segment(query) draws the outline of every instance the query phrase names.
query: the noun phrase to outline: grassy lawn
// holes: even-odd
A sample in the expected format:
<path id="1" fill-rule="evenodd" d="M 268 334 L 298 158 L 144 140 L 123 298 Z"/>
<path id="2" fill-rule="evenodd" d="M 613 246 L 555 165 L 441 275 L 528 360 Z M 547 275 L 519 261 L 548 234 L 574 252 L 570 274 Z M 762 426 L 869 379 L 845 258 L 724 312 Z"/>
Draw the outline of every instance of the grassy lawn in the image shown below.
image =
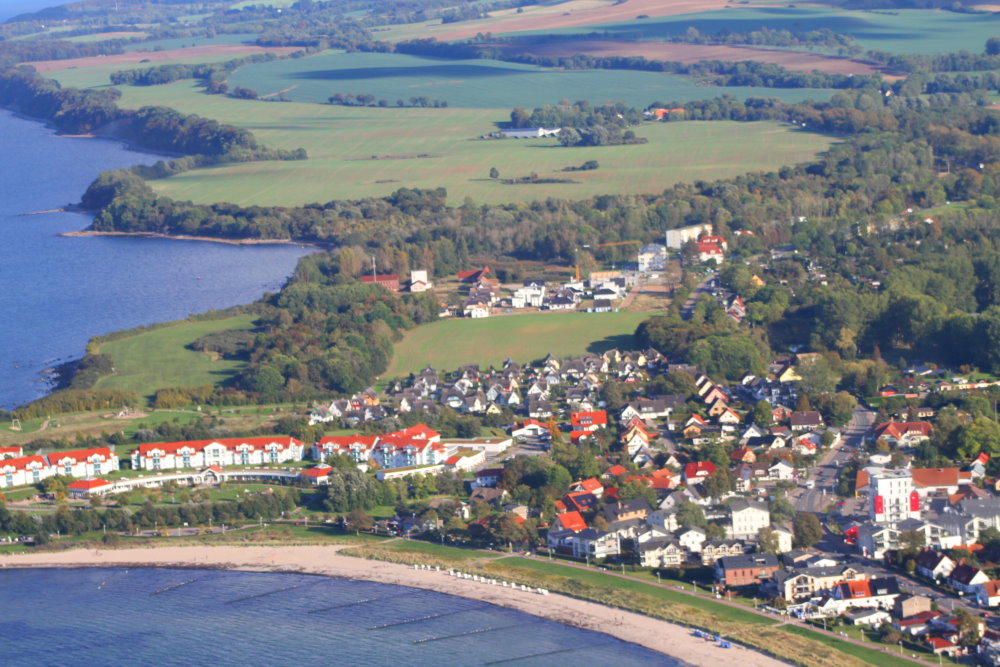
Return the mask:
<path id="1" fill-rule="evenodd" d="M 688 605 L 710 612 L 728 620 L 758 625 L 774 625 L 775 621 L 769 618 L 721 604 L 709 597 L 695 597 L 667 588 L 621 578 L 599 571 L 590 571 L 564 565 L 554 561 L 544 561 L 513 557 L 499 559 L 498 563 L 515 568 L 523 568 L 546 574 L 562 576 L 596 586 L 610 587 L 628 591 L 646 594 L 666 602 Z"/>
<path id="2" fill-rule="evenodd" d="M 488 59 L 454 60 L 399 54 L 362 53 L 329 53 L 311 57 L 256 64 L 241 68 L 229 77 L 229 85 L 250 88 L 263 95 L 287 89 L 286 98 L 296 101 L 323 103 L 334 93 L 370 94 L 394 107 L 401 98 L 405 103 L 413 96 L 447 101 L 449 107 L 492 108 L 532 107 L 555 103 L 563 98 L 575 101 L 585 99 L 595 104 L 622 102 L 629 106 L 643 108 L 655 100 L 689 101 L 731 94 L 740 98 L 766 96 L 791 101 L 829 97 L 831 91 L 742 87 L 704 87 L 685 77 L 660 73 L 629 70 L 564 70 Z"/>
<path id="3" fill-rule="evenodd" d="M 843 641 L 803 627 L 790 624 L 782 627 L 786 631 L 816 641 L 829 646 L 839 652 L 854 656 L 868 663 L 878 665 L 882 667 L 912 667 L 914 662 L 891 652 L 883 652 L 880 645 L 876 644 L 877 648 L 867 648 Z"/>
<path id="4" fill-rule="evenodd" d="M 648 313 L 619 312 L 615 313 L 554 313 L 501 316 L 482 319 L 447 319 L 413 329 L 396 345 L 393 360 L 384 377 L 391 378 L 418 371 L 429 364 L 439 370 L 452 369 L 461 364 L 478 363 L 483 366 L 500 366 L 508 356 L 519 362 L 526 362 L 543 357 L 549 353 L 562 357 L 588 352 L 599 352 L 615 347 L 627 349 L 632 347 L 632 335 L 639 323 L 648 318 Z"/>
<path id="5" fill-rule="evenodd" d="M 98 381 L 96 388 L 133 390 L 140 396 L 150 398 L 157 388 L 182 386 L 197 386 L 221 383 L 234 375 L 245 365 L 240 361 L 215 360 L 209 355 L 189 349 L 188 345 L 206 334 L 226 330 L 253 328 L 253 316 L 240 316 L 221 320 L 184 322 L 177 325 L 142 333 L 138 335 L 103 345 L 100 351 L 111 356 L 114 362 L 115 373 Z"/>
<path id="6" fill-rule="evenodd" d="M 399 553 L 418 554 L 432 556 L 454 560 L 467 561 L 497 558 L 498 555 L 476 550 L 451 547 L 427 542 L 411 540 L 396 540 L 391 543 L 381 545 L 380 548 Z"/>
<path id="7" fill-rule="evenodd" d="M 158 192 L 179 199 L 205 203 L 228 201 L 243 205 L 298 205 L 313 202 L 385 196 L 402 187 L 447 188 L 450 202 L 458 204 L 467 196 L 482 204 L 540 200 L 550 197 L 577 199 L 598 193 L 627 194 L 657 192 L 676 182 L 722 178 L 811 160 L 830 146 L 831 138 L 772 122 L 751 123 L 719 122 L 644 123 L 634 130 L 650 142 L 637 145 L 563 148 L 553 139 L 523 140 L 481 140 L 477 138 L 497 130 L 497 123 L 508 121 L 513 99 L 498 109 L 459 109 L 363 108 L 288 102 L 249 101 L 202 93 L 190 80 L 159 86 L 122 88 L 122 106 L 167 105 L 186 113 L 194 113 L 251 130 L 267 146 L 286 149 L 307 148 L 309 160 L 242 163 L 195 170 L 150 183 Z M 488 178 L 490 167 L 496 167 L 502 178 L 536 175 L 573 181 L 569 183 L 507 185 Z M 599 169 L 583 172 L 562 172 L 590 160 L 599 161 Z"/>

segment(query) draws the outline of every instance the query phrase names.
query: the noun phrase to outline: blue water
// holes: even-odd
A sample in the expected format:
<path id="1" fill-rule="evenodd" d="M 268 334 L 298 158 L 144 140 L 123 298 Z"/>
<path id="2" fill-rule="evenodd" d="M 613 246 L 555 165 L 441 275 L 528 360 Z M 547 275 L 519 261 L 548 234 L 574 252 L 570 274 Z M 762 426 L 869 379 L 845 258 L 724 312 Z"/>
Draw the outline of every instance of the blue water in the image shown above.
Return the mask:
<path id="1" fill-rule="evenodd" d="M 5 663 L 22 667 L 61 665 L 350 665 L 475 665 L 504 664 L 534 666 L 578 664 L 627 666 L 682 665 L 677 661 L 599 633 L 585 631 L 485 603 L 412 588 L 305 575 L 169 569 L 84 569 L 76 570 L 0 570 L 0 628 Z"/>
<path id="2" fill-rule="evenodd" d="M 264 292 L 279 290 L 301 256 L 314 250 L 297 246 L 243 246 L 157 239 L 96 237 L 60 237 L 59 233 L 82 230 L 91 223 L 88 215 L 61 213 L 24 216 L 19 214 L 57 208 L 76 201 L 100 171 L 156 161 L 158 157 L 128 150 L 123 144 L 110 140 L 59 137 L 41 123 L 20 119 L 0 109 L 0 408 L 9 408 L 45 394 L 49 387 L 41 373 L 61 362 L 82 357 L 87 340 L 93 336 L 140 325 L 183 318 L 190 314 L 256 301 Z"/>

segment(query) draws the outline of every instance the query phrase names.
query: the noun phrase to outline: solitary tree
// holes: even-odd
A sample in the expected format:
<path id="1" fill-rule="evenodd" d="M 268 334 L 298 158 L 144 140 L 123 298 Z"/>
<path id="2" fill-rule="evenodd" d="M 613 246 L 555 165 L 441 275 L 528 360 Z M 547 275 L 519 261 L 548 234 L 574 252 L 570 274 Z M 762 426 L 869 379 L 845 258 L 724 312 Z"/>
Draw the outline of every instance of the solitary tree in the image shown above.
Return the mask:
<path id="1" fill-rule="evenodd" d="M 820 522 L 814 514 L 806 512 L 799 512 L 796 516 L 793 523 L 794 537 L 794 542 L 796 547 L 810 547 L 817 543 L 822 537 L 822 528 Z"/>
<path id="2" fill-rule="evenodd" d="M 489 173 L 489 178 L 494 179 L 494 180 L 499 178 L 499 172 L 497 168 L 495 167 L 491 167 Z"/>

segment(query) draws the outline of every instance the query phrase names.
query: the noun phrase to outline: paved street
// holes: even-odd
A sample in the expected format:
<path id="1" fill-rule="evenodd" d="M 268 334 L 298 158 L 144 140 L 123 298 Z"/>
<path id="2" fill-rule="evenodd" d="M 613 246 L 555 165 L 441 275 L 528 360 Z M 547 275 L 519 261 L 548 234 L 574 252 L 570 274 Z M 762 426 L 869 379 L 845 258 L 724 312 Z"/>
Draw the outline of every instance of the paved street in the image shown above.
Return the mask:
<path id="1" fill-rule="evenodd" d="M 874 423 L 875 413 L 859 406 L 855 411 L 851 421 L 844 430 L 842 440 L 823 456 L 810 478 L 814 488 L 806 488 L 804 483 L 789 495 L 798 511 L 823 513 L 836 496 L 835 490 L 837 475 L 841 469 L 862 444 L 865 435 Z"/>

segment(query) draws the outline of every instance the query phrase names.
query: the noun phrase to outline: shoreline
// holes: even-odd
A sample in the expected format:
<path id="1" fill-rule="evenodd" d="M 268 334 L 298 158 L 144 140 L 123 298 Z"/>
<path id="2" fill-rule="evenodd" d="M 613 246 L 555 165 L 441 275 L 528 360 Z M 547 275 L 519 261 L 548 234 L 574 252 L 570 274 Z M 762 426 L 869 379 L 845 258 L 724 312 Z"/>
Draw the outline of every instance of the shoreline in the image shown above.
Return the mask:
<path id="1" fill-rule="evenodd" d="M 342 555 L 337 552 L 351 545 L 294 546 L 172 546 L 113 550 L 77 549 L 68 551 L 19 554 L 0 556 L 0 567 L 17 569 L 102 567 L 216 569 L 256 572 L 284 572 L 360 580 L 418 588 L 486 602 L 589 631 L 602 633 L 698 667 L 731 667 L 734 661 L 749 667 L 775 667 L 786 663 L 737 644 L 728 650 L 693 636 L 688 628 L 642 615 L 554 593 L 543 595 L 449 576 L 446 571 L 414 570 L 411 566 Z"/>
<path id="2" fill-rule="evenodd" d="M 97 231 L 90 230 L 82 230 L 73 232 L 65 232 L 57 235 L 64 237 L 125 237 L 148 238 L 185 241 L 194 241 L 220 243 L 230 245 L 291 245 L 323 249 L 320 245 L 313 243 L 288 239 L 225 239 L 213 237 L 178 235 L 173 235 L 150 232 Z"/>

